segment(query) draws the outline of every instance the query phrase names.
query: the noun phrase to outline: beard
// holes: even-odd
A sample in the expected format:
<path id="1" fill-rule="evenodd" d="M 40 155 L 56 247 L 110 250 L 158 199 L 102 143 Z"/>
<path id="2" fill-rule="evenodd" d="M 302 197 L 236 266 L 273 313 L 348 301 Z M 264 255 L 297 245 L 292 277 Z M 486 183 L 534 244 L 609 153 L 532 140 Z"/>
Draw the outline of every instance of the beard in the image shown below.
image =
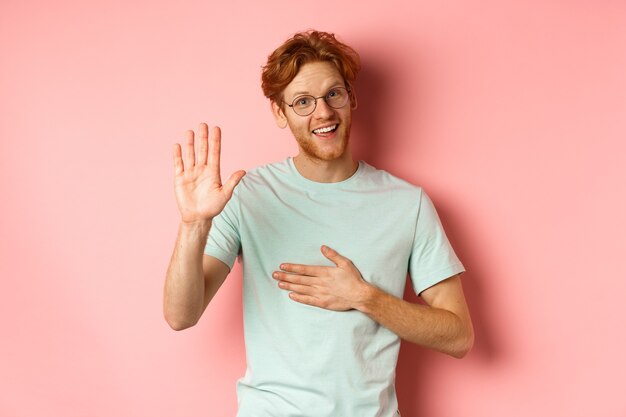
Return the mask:
<path id="1" fill-rule="evenodd" d="M 313 132 L 303 131 L 295 131 L 292 128 L 292 132 L 299 146 L 302 153 L 311 159 L 323 161 L 332 161 L 338 159 L 344 155 L 348 147 L 350 136 L 350 120 L 339 125 L 336 133 L 337 137 L 329 140 L 333 142 L 332 145 L 323 143 L 324 139 L 315 138 Z"/>

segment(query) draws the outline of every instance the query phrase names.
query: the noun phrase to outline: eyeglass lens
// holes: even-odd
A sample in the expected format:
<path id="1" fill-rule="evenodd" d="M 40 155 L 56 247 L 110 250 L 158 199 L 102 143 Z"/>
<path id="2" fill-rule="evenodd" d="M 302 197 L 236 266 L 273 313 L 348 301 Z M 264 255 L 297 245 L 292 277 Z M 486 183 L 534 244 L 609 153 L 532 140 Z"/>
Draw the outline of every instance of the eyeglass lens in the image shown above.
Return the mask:
<path id="1" fill-rule="evenodd" d="M 330 90 L 328 92 L 325 96 L 316 98 L 308 95 L 297 97 L 293 102 L 292 106 L 294 110 L 298 115 L 305 116 L 311 114 L 315 110 L 317 103 L 317 99 L 323 98 L 330 107 L 335 108 L 340 108 L 346 105 L 349 97 L 348 90 L 342 87 L 338 87 Z"/>

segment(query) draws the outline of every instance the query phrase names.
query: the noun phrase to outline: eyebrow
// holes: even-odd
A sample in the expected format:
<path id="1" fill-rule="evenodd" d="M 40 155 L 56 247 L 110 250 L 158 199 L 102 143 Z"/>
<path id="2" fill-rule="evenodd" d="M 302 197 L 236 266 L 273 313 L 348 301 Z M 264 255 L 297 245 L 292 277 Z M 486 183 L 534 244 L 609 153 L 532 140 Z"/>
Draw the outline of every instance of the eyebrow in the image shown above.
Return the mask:
<path id="1" fill-rule="evenodd" d="M 337 87 L 341 87 L 346 88 L 346 87 L 341 81 L 337 81 L 337 83 L 330 85 L 332 86 L 328 88 L 326 92 L 327 92 L 332 89 Z M 310 92 L 306 91 L 300 91 L 293 94 L 293 97 L 296 98 L 301 95 L 312 95 Z"/>

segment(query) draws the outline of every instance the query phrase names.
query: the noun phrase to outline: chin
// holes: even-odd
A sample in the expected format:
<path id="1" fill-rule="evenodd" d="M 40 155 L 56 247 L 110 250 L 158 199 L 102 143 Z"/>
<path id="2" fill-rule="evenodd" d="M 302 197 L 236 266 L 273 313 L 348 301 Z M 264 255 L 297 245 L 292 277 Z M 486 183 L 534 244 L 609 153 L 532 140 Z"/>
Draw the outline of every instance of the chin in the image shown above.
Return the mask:
<path id="1" fill-rule="evenodd" d="M 345 155 L 348 149 L 347 142 L 343 142 L 343 143 L 337 146 L 332 149 L 322 149 L 314 144 L 308 142 L 304 143 L 300 143 L 300 148 L 303 154 L 315 159 L 324 161 L 328 162 L 333 161 L 339 159 Z"/>
<path id="2" fill-rule="evenodd" d="M 349 136 L 343 132 L 343 138 L 337 143 L 329 149 L 319 146 L 318 139 L 311 137 L 302 140 L 301 138 L 297 139 L 301 152 L 313 159 L 329 162 L 342 158 L 348 150 Z"/>

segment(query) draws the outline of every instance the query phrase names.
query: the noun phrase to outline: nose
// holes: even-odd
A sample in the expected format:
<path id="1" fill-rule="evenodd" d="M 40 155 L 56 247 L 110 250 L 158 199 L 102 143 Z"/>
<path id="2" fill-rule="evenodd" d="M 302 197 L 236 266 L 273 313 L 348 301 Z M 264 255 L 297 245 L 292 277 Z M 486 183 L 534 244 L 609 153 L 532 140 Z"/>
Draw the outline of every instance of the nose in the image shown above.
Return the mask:
<path id="1" fill-rule="evenodd" d="M 334 109 L 327 104 L 324 98 L 318 98 L 317 101 L 316 107 L 314 111 L 314 117 L 318 118 L 319 119 L 323 119 L 330 118 L 334 113 Z"/>

